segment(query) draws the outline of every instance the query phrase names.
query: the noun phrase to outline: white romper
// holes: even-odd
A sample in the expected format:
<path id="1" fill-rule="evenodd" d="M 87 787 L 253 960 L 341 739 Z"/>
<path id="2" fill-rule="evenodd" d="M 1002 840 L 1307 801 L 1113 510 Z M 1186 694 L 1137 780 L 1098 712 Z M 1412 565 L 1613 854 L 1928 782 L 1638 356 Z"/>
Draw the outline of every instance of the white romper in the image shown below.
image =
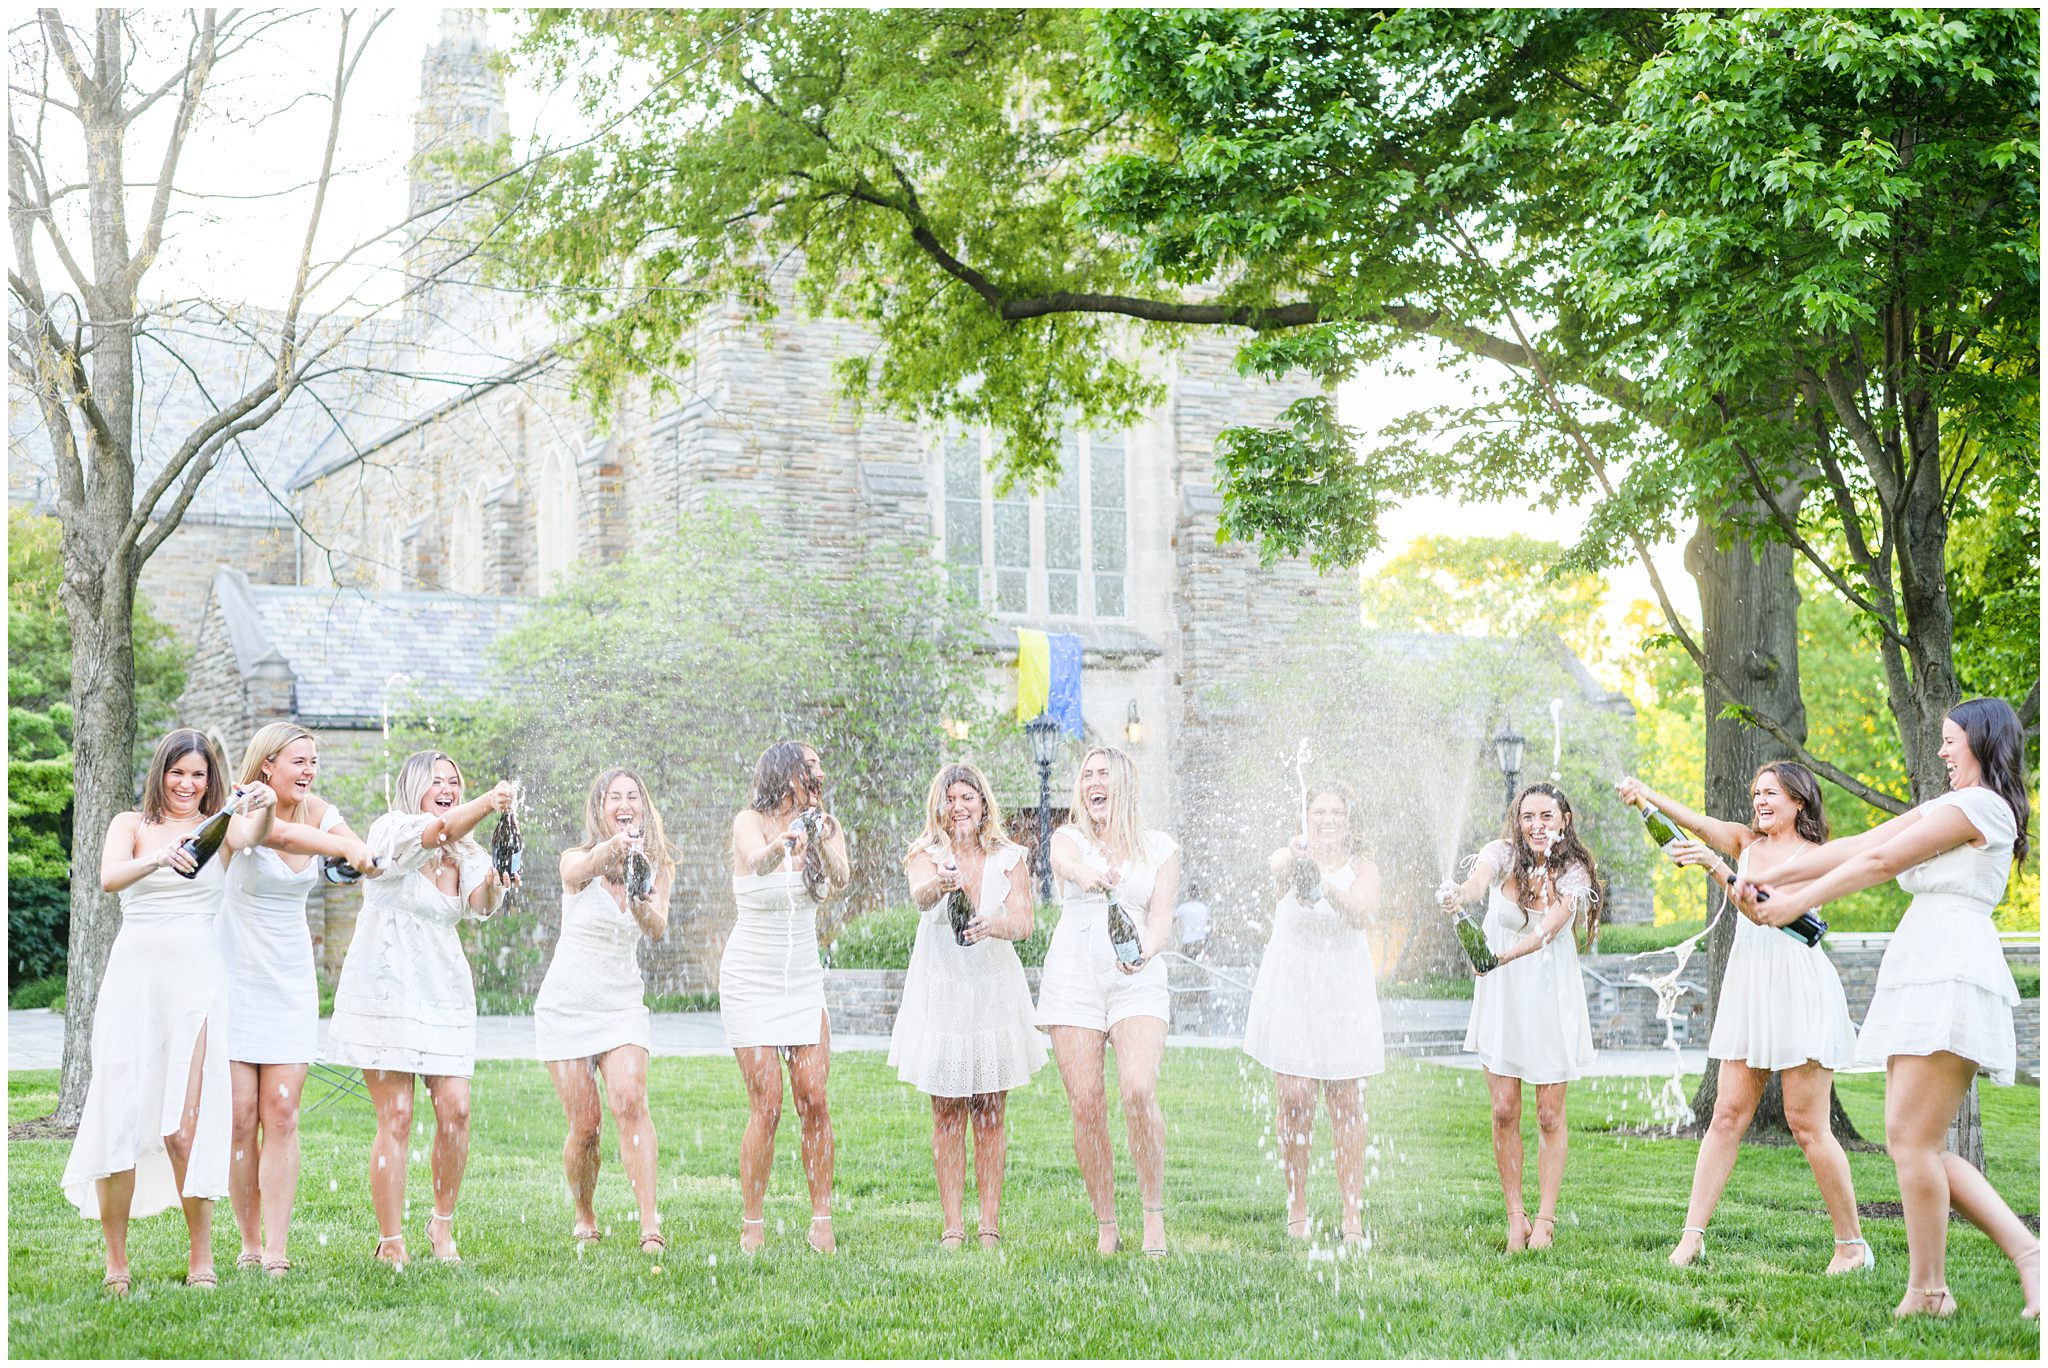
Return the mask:
<path id="1" fill-rule="evenodd" d="M 1145 1015 L 1171 1023 L 1170 994 L 1166 964 L 1156 956 L 1134 975 L 1120 971 L 1107 931 L 1107 899 L 1102 892 L 1084 891 L 1061 880 L 1061 918 L 1052 935 L 1041 975 L 1036 1019 L 1038 1027 L 1079 1026 L 1104 1033 L 1120 1020 Z M 1150 899 L 1161 867 L 1179 849 L 1171 837 L 1160 830 L 1145 831 L 1140 850 L 1124 863 L 1117 890 L 1120 902 L 1143 934 Z M 1109 870 L 1107 858 L 1092 838 L 1072 824 L 1056 830 L 1052 840 L 1071 842 L 1080 859 L 1097 870 Z"/>

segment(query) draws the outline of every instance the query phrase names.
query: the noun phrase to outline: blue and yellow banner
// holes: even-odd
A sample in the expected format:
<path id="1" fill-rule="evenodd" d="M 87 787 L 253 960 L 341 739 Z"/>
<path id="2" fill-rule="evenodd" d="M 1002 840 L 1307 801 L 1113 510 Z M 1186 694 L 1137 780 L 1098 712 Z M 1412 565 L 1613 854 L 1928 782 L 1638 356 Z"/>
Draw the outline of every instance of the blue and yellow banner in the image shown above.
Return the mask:
<path id="1" fill-rule="evenodd" d="M 1018 696 L 1017 715 L 1020 721 L 1028 721 L 1042 715 L 1050 715 L 1067 735 L 1079 739 L 1083 733 L 1081 696 L 1082 644 L 1078 635 L 1069 633 L 1052 634 L 1018 627 Z"/>

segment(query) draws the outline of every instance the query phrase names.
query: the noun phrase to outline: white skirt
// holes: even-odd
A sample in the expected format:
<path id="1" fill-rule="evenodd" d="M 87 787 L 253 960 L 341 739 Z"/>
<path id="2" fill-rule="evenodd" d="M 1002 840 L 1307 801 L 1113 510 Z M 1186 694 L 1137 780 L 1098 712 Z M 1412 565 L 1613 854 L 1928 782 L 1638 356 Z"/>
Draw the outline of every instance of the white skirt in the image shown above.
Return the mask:
<path id="1" fill-rule="evenodd" d="M 904 1082 L 933 1097 L 962 1097 L 1002 1092 L 1024 1085 L 1048 1059 L 1046 1040 L 1034 1026 L 1033 1006 L 1025 973 L 1011 942 L 991 939 L 960 947 L 949 924 L 927 916 L 920 924 L 892 1032 L 888 1060 Z"/>
<path id="2" fill-rule="evenodd" d="M 1882 1069 L 1891 1056 L 1951 1052 L 1974 1062 L 1998 1084 L 2013 1083 L 2017 1057 L 2013 1009 L 2021 1002 L 1986 908 L 1973 900 L 1950 895 L 1919 894 L 1908 909 L 1884 954 L 1873 997 L 1857 1043 L 1857 1064 Z"/>
<path id="3" fill-rule="evenodd" d="M 721 953 L 719 979 L 720 1010 L 728 1047 L 815 1045 L 823 1039 L 825 1008 L 822 964 L 818 953 L 815 923 L 817 904 L 803 895 L 800 874 L 786 871 L 764 876 L 739 876 L 733 881 L 740 913 Z"/>
<path id="4" fill-rule="evenodd" d="M 1478 977 L 1463 1050 L 1477 1055 L 1488 1072 L 1536 1084 L 1576 1081 L 1593 1062 L 1594 1052 L 1583 980 L 1570 925 L 1546 947 Z M 1527 934 L 1506 921 L 1511 905 L 1495 886 L 1485 927 L 1489 946 L 1497 953 L 1511 948 Z"/>
<path id="5" fill-rule="evenodd" d="M 1134 975 L 1121 972 L 1108 936 L 1106 903 L 1098 896 L 1091 901 L 1067 902 L 1051 938 L 1041 975 L 1036 1017 L 1038 1027 L 1077 1026 L 1105 1033 L 1116 1023 L 1139 1015 L 1171 1022 L 1171 996 L 1165 961 L 1155 957 Z"/>
<path id="6" fill-rule="evenodd" d="M 1738 919 L 1707 1051 L 1710 1058 L 1740 1062 L 1756 1070 L 1779 1071 L 1814 1062 L 1829 1070 L 1847 1070 L 1855 1067 L 1856 1035 L 1838 972 L 1823 949 L 1807 946 L 1782 930 L 1761 926 L 1731 911 Z"/>
<path id="7" fill-rule="evenodd" d="M 117 933 L 97 999 L 91 1042 L 93 1069 L 80 1125 L 61 1181 L 67 1197 L 87 1220 L 101 1217 L 95 1180 L 130 1169 L 136 1170 L 130 1218 L 146 1217 L 178 1206 L 181 1198 L 163 1138 L 179 1131 L 196 1044 L 205 1031 L 200 1106 L 182 1197 L 214 1200 L 228 1193 L 231 1102 L 227 1049 L 228 1029 L 226 978 L 212 916 L 131 917 Z"/>
<path id="8" fill-rule="evenodd" d="M 1278 1073 L 1313 1079 L 1342 1080 L 1377 1075 L 1385 1069 L 1382 1019 L 1376 992 L 1376 974 L 1365 930 L 1352 927 L 1322 905 L 1305 909 L 1290 896 L 1281 900 L 1275 914 L 1274 931 L 1260 965 L 1246 1021 L 1243 1049 L 1255 1060 Z"/>
<path id="9" fill-rule="evenodd" d="M 637 960 L 637 945 L 641 938 L 637 927 L 622 928 L 583 918 L 566 923 L 534 1003 L 536 1052 L 543 1062 L 595 1058 L 619 1046 L 636 1045 L 651 1052 L 651 1024 Z"/>

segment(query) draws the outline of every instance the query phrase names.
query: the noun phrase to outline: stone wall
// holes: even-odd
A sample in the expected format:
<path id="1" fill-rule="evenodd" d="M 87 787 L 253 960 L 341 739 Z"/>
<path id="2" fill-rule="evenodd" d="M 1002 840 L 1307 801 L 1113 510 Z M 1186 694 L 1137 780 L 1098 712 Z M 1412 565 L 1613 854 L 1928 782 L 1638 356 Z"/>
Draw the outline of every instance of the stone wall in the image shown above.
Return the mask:
<path id="1" fill-rule="evenodd" d="M 194 646 L 200 634 L 215 570 L 223 564 L 243 570 L 254 584 L 292 584 L 297 580 L 294 533 L 289 527 L 253 526 L 201 521 L 187 517 L 146 562 L 139 576 L 138 589 L 154 614 L 172 628 L 186 647 Z"/>

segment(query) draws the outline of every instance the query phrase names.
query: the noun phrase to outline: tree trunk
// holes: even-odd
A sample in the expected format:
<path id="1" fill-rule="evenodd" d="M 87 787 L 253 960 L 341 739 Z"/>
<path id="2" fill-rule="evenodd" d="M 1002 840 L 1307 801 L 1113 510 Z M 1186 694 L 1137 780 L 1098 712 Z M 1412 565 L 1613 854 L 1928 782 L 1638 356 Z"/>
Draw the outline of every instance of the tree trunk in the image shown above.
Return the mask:
<path id="1" fill-rule="evenodd" d="M 84 612 L 71 594 L 65 594 L 73 633 L 74 789 L 70 932 L 68 946 L 65 1032 L 61 1084 L 55 1120 L 66 1127 L 78 1124 L 91 1074 L 91 1027 L 105 965 L 121 921 L 118 897 L 101 890 L 101 859 L 108 827 L 117 814 L 133 807 L 136 728 L 132 626 L 133 580 L 119 570 L 102 578 L 115 582 L 103 592 L 95 613 Z"/>
<path id="2" fill-rule="evenodd" d="M 1726 819 L 1743 820 L 1750 811 L 1750 782 L 1757 768 L 1785 757 L 1779 744 L 1763 731 L 1718 714 L 1733 702 L 1777 718 L 1794 735 L 1804 740 L 1806 725 L 1798 671 L 1797 632 L 1798 593 L 1790 548 L 1776 542 L 1759 546 L 1739 539 L 1724 549 L 1715 546 L 1714 528 L 1703 518 L 1686 547 L 1686 566 L 1699 585 L 1702 607 L 1701 645 L 1716 675 L 1743 691 L 1743 697 L 1731 698 L 1710 683 L 1705 688 L 1706 739 L 1703 812 Z M 1730 907 L 1708 939 L 1708 991 L 1706 1030 L 1711 1033 L 1739 914 Z M 1718 1095 L 1718 1063 L 1709 1058 L 1691 1104 L 1695 1129 L 1703 1129 L 1711 1118 Z M 1779 1079 L 1773 1075 L 1751 1127 L 1786 1129 Z M 1831 1098 L 1831 1116 L 1839 1138 L 1860 1139 L 1836 1098 Z M 1706 884 L 1706 913 L 1710 918 L 1722 900 L 1711 884 Z"/>
<path id="3" fill-rule="evenodd" d="M 1947 1135 L 1946 1148 L 1961 1157 L 1981 1173 L 1985 1167 L 1985 1158 L 1979 1094 L 1976 1082 L 1973 1078 L 1958 1114 Z"/>

